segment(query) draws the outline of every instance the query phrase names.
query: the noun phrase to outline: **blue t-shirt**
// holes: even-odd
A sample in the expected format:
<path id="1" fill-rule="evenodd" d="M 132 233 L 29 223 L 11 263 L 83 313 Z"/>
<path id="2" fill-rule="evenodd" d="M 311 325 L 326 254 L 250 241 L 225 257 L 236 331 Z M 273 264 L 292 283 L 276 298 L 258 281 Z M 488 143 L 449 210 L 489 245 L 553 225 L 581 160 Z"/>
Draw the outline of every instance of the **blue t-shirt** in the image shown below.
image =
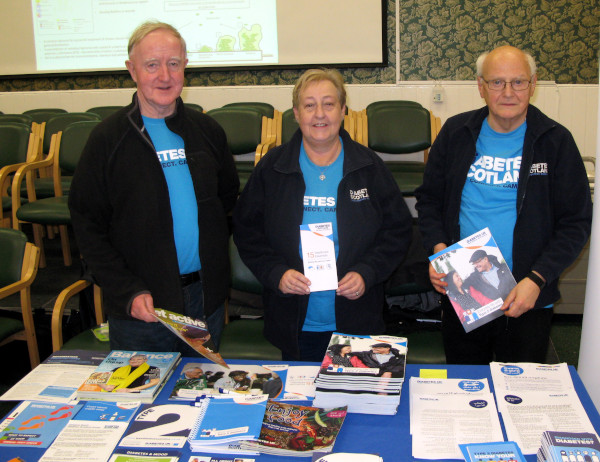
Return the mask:
<path id="1" fill-rule="evenodd" d="M 461 240 L 486 227 L 490 229 L 508 266 L 512 270 L 513 262 L 512 253 L 514 228 L 517 215 L 516 205 L 519 174 L 521 163 L 524 138 L 527 126 L 526 122 L 516 129 L 508 133 L 500 133 L 493 130 L 485 119 L 476 144 L 476 156 L 470 168 L 462 193 L 459 219 Z"/>
<path id="2" fill-rule="evenodd" d="M 168 187 L 173 221 L 173 228 L 180 274 L 186 274 L 200 270 L 198 215 L 197 203 L 194 188 L 185 153 L 185 146 L 182 138 L 168 129 L 164 119 L 155 119 L 143 116 L 144 124 L 156 149 L 159 162 L 161 163 Z"/>
<path id="3" fill-rule="evenodd" d="M 332 222 L 333 237 L 336 259 L 339 251 L 336 211 L 338 186 L 343 176 L 343 166 L 344 152 L 343 147 L 337 159 L 330 165 L 326 167 L 320 167 L 310 161 L 302 143 L 300 151 L 300 165 L 306 186 L 304 198 L 304 210 L 302 224 L 308 224 Z M 335 309 L 335 290 L 312 292 L 309 297 L 308 310 L 302 330 L 315 332 L 332 331 L 336 330 Z"/>

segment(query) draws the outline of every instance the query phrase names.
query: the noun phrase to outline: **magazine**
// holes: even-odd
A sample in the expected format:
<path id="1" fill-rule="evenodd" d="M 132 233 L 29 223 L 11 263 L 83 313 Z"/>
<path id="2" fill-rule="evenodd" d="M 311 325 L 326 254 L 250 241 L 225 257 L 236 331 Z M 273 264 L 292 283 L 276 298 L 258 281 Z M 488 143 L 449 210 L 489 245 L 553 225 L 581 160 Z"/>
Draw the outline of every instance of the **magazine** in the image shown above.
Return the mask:
<path id="1" fill-rule="evenodd" d="M 129 401 L 152 402 L 162 387 L 167 381 L 180 359 L 180 352 L 154 352 L 113 350 L 77 390 L 77 398 L 87 400 L 122 401 Z"/>
<path id="2" fill-rule="evenodd" d="M 451 303 L 466 332 L 470 331 L 503 315 L 501 308 L 505 299 L 512 289 L 516 286 L 516 282 L 489 229 L 485 228 L 480 231 L 456 243 L 429 257 L 429 259 L 437 272 L 447 274 L 442 280 L 448 284 L 446 292 Z"/>
<path id="3" fill-rule="evenodd" d="M 192 362 L 185 363 L 177 372 L 178 377 L 171 391 L 169 400 L 183 400 L 192 401 L 197 397 L 204 395 L 230 397 L 229 393 L 252 395 L 266 394 L 270 399 L 283 396 L 283 383 L 280 373 L 271 370 L 264 366 L 245 364 L 231 364 L 228 369 L 220 365 L 208 363 Z"/>
<path id="4" fill-rule="evenodd" d="M 262 453 L 292 456 L 311 457 L 314 452 L 331 452 L 337 437 L 347 414 L 347 406 L 327 409 L 276 402 L 268 400 L 258 441 L 254 442 L 250 441 L 242 443 L 242 448 L 255 449 Z"/>
<path id="5" fill-rule="evenodd" d="M 4 445 L 30 447 L 47 448 L 75 414 L 80 410 L 81 404 L 73 405 L 58 403 L 36 402 L 24 401 L 8 415 L 0 425 L 0 448 Z"/>
<path id="6" fill-rule="evenodd" d="M 155 317 L 173 333 L 206 358 L 226 368 L 229 367 L 217 351 L 211 339 L 207 324 L 204 320 L 194 319 L 188 316 L 163 309 L 155 308 Z"/>

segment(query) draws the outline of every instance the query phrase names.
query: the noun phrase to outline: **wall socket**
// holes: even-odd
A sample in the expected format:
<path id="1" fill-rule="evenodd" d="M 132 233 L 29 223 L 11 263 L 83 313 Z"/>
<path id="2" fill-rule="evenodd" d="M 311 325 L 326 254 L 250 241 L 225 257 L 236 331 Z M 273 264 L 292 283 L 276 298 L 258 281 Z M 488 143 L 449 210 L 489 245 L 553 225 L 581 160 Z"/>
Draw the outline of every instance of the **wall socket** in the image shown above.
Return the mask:
<path id="1" fill-rule="evenodd" d="M 444 101 L 444 92 L 443 87 L 439 86 L 441 85 L 435 85 L 432 91 L 432 99 L 434 103 L 440 103 Z"/>

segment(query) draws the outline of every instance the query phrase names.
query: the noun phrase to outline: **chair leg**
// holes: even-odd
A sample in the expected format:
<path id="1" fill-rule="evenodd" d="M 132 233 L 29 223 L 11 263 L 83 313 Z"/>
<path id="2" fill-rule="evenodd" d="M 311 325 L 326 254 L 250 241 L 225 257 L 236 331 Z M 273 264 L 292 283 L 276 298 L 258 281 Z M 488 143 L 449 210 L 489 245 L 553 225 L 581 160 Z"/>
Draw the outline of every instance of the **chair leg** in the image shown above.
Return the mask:
<path id="1" fill-rule="evenodd" d="M 59 225 L 59 229 L 61 240 L 61 245 L 63 253 L 63 258 L 65 266 L 71 266 L 72 262 L 72 258 L 71 254 L 68 230 L 66 225 Z"/>
<path id="2" fill-rule="evenodd" d="M 34 240 L 35 245 L 40 249 L 40 257 L 39 268 L 46 268 L 46 263 L 44 247 L 43 242 L 43 229 L 42 225 L 36 224 L 32 224 Z"/>
<path id="3" fill-rule="evenodd" d="M 40 359 L 34 324 L 32 312 L 30 288 L 28 286 L 27 289 L 21 291 L 21 301 L 23 320 L 30 361 L 32 369 L 39 365 Z"/>

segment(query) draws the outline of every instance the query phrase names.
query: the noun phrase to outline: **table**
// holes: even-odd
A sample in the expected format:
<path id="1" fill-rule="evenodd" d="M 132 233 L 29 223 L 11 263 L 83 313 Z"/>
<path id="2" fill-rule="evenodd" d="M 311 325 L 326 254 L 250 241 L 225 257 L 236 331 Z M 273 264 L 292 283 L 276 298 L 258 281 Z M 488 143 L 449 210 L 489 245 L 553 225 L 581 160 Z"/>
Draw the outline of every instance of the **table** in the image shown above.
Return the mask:
<path id="1" fill-rule="evenodd" d="M 411 376 L 418 376 L 421 369 L 447 369 L 449 378 L 464 378 L 471 379 L 488 378 L 493 392 L 493 385 L 489 366 L 431 365 L 423 365 L 407 364 L 406 377 L 402 390 L 402 394 L 397 414 L 393 416 L 387 416 L 360 414 L 348 414 L 334 448 L 334 452 L 349 452 L 376 453 L 383 457 L 384 462 L 398 462 L 418 460 L 412 458 L 412 441 L 409 432 L 409 380 Z M 572 365 L 569 368 L 575 389 L 597 433 L 600 433 L 600 416 L 576 371 Z M 2 448 L 0 455 L 0 462 L 6 462 L 17 455 L 28 462 L 39 460 L 44 450 L 31 448 Z M 305 461 L 309 458 L 285 457 L 262 454 L 258 456 L 245 456 L 255 458 L 256 462 Z M 165 404 L 177 378 L 176 372 L 169 380 L 155 401 L 155 404 Z M 287 364 L 279 361 L 230 360 L 229 364 Z M 188 462 L 190 453 L 188 444 L 182 450 L 181 462 Z M 181 370 L 182 365 L 190 361 L 207 362 L 196 358 L 184 358 L 177 370 Z M 537 459 L 533 454 L 526 458 L 532 462 Z M 299 365 L 315 365 L 312 363 L 293 363 Z"/>

